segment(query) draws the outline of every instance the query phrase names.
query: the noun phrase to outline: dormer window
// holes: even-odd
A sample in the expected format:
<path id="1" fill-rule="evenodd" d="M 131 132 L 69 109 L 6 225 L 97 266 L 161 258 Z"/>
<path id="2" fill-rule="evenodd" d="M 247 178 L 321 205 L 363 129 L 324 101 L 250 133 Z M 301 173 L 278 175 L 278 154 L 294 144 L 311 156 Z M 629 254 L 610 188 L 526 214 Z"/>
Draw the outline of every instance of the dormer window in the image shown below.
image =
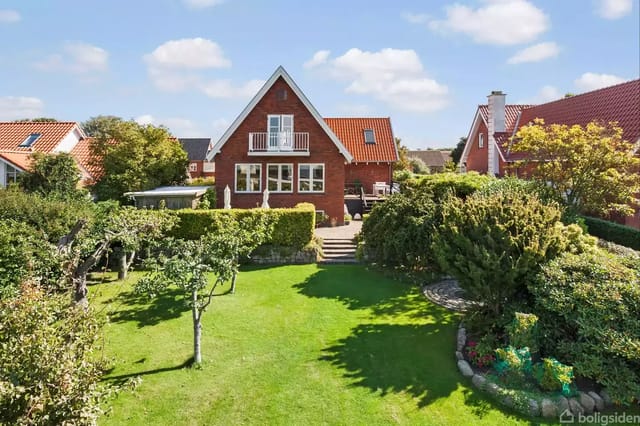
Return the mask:
<path id="1" fill-rule="evenodd" d="M 483 148 L 484 146 L 484 134 L 482 133 L 480 133 L 478 139 L 478 146 L 479 148 Z"/>
<path id="2" fill-rule="evenodd" d="M 19 146 L 19 147 L 28 148 L 32 146 L 41 136 L 41 134 L 39 133 L 31 133 Z"/>
<path id="3" fill-rule="evenodd" d="M 375 144 L 375 134 L 373 129 L 365 129 L 364 131 L 364 135 L 365 143 L 368 144 Z"/>

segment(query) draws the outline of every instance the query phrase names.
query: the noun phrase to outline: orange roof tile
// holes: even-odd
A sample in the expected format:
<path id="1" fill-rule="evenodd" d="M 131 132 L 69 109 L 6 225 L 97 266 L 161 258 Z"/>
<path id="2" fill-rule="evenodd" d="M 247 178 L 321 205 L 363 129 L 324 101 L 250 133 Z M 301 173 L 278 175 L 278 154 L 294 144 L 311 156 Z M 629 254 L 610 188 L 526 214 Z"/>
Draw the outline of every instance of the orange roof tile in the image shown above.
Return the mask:
<path id="1" fill-rule="evenodd" d="M 395 143 L 390 120 L 389 118 L 323 118 L 327 124 L 350 153 L 353 157 L 353 162 L 394 162 L 398 160 Z M 375 136 L 375 143 L 371 144 L 366 144 L 364 138 L 364 129 L 373 129 Z"/>
<path id="2" fill-rule="evenodd" d="M 103 174 L 102 164 L 93 162 L 90 146 L 94 138 L 90 137 L 80 140 L 72 150 L 71 154 L 79 165 L 88 175 L 88 176 L 84 178 L 86 184 L 88 184 L 97 181 Z"/>
<path id="3" fill-rule="evenodd" d="M 22 170 L 27 170 L 31 163 L 31 153 L 4 151 L 0 151 L 0 158 L 6 161 L 12 165 Z"/>
<path id="4" fill-rule="evenodd" d="M 76 122 L 0 122 L 0 150 L 8 150 L 28 153 L 35 152 L 51 153 L 58 145 L 74 128 L 78 126 Z M 41 135 L 30 148 L 18 147 L 31 133 L 40 133 Z"/>

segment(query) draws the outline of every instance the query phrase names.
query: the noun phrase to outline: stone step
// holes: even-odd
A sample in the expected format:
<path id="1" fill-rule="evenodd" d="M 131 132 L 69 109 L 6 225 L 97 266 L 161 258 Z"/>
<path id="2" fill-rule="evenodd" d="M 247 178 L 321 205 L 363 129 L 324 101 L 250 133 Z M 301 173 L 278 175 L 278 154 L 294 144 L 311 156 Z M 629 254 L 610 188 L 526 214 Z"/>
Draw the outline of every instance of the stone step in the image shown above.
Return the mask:
<path id="1" fill-rule="evenodd" d="M 322 260 L 317 263 L 321 264 L 356 264 L 359 262 L 354 258 L 350 258 L 352 259 L 328 259 Z"/>
<path id="2" fill-rule="evenodd" d="M 348 243 L 344 242 L 346 243 L 342 243 L 324 244 L 321 246 L 324 248 L 334 248 L 338 249 L 341 248 L 345 248 L 356 249 L 357 245 L 352 243 Z"/>

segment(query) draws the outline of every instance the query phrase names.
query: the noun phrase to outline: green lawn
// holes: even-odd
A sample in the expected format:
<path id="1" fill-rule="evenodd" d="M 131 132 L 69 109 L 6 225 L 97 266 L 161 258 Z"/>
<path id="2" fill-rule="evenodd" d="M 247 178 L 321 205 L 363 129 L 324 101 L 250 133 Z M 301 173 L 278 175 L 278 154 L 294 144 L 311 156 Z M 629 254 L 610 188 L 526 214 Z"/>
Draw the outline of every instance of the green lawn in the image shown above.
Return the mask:
<path id="1" fill-rule="evenodd" d="M 492 425 L 525 424 L 529 421 L 502 412 L 472 389 L 457 371 L 453 355 L 457 316 L 426 301 L 417 288 L 388 279 L 361 266 L 332 266 L 302 265 L 248 269 L 239 274 L 237 294 L 215 297 L 203 320 L 203 365 L 201 369 L 187 368 L 192 352 L 191 316 L 177 292 L 170 292 L 150 303 L 131 293 L 131 284 L 139 275 L 133 274 L 128 282 L 96 284 L 90 288 L 95 306 L 108 313 L 111 320 L 105 330 L 105 352 L 114 362 L 106 380 L 121 384 L 131 377 L 140 376 L 144 380 L 135 391 L 123 391 L 112 403 L 112 412 L 101 420 L 101 424 L 207 425 L 218 424 L 304 425 L 317 424 L 369 425 L 378 424 L 483 424 Z"/>

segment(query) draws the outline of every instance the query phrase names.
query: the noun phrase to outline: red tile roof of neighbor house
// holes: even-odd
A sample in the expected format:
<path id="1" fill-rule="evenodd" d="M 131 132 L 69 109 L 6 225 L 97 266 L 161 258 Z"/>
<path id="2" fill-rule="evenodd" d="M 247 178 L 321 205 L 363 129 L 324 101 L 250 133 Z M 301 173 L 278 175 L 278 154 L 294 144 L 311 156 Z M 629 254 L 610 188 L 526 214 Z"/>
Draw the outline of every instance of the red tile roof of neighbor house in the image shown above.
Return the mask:
<path id="1" fill-rule="evenodd" d="M 534 105 L 520 104 L 509 104 L 505 106 L 505 131 L 511 132 L 516 124 L 518 120 L 519 115 L 522 110 L 532 107 Z M 488 123 L 488 117 L 489 113 L 487 104 L 479 105 L 478 108 L 481 115 L 485 122 Z"/>
<path id="2" fill-rule="evenodd" d="M 71 154 L 75 159 L 79 166 L 90 175 L 84 178 L 85 184 L 91 184 L 98 180 L 103 175 L 103 168 L 100 163 L 96 164 L 92 161 L 90 146 L 94 138 L 91 137 L 80 140 L 72 150 Z M 115 144 L 115 141 L 111 142 Z"/>
<path id="3" fill-rule="evenodd" d="M 526 153 L 509 153 L 508 145 L 503 142 L 508 142 L 518 129 L 530 123 L 537 118 L 544 119 L 545 124 L 585 125 L 595 120 L 605 124 L 616 121 L 623 130 L 623 138 L 628 141 L 634 143 L 640 139 L 640 79 L 631 81 L 535 106 L 523 109 L 517 127 L 508 138 L 503 138 L 502 143 L 496 138 L 503 156 L 508 161 L 516 161 L 526 157 Z"/>
<path id="4" fill-rule="evenodd" d="M 398 160 L 396 148 L 392 130 L 391 123 L 389 118 L 323 118 L 327 124 L 351 154 L 354 162 L 394 162 Z M 375 143 L 365 143 L 364 134 L 364 129 L 373 129 L 375 137 Z"/>
<path id="5" fill-rule="evenodd" d="M 640 137 L 640 79 L 612 86 L 539 105 L 523 110 L 519 124 L 519 128 L 540 117 L 548 124 L 585 125 L 594 120 L 604 123 L 615 122 L 623 129 L 623 137 L 630 142 L 636 142 Z"/>
<path id="6" fill-rule="evenodd" d="M 20 152 L 0 151 L 0 158 L 8 162 L 12 165 L 22 170 L 27 170 L 31 162 L 31 152 L 23 153 L 25 152 Z"/>
<path id="7" fill-rule="evenodd" d="M 64 137 L 72 131 L 78 124 L 74 122 L 0 122 L 0 150 L 8 150 L 28 153 L 36 151 L 37 152 L 49 153 L 54 150 Z M 40 133 L 41 135 L 30 148 L 18 147 L 31 133 Z"/>

